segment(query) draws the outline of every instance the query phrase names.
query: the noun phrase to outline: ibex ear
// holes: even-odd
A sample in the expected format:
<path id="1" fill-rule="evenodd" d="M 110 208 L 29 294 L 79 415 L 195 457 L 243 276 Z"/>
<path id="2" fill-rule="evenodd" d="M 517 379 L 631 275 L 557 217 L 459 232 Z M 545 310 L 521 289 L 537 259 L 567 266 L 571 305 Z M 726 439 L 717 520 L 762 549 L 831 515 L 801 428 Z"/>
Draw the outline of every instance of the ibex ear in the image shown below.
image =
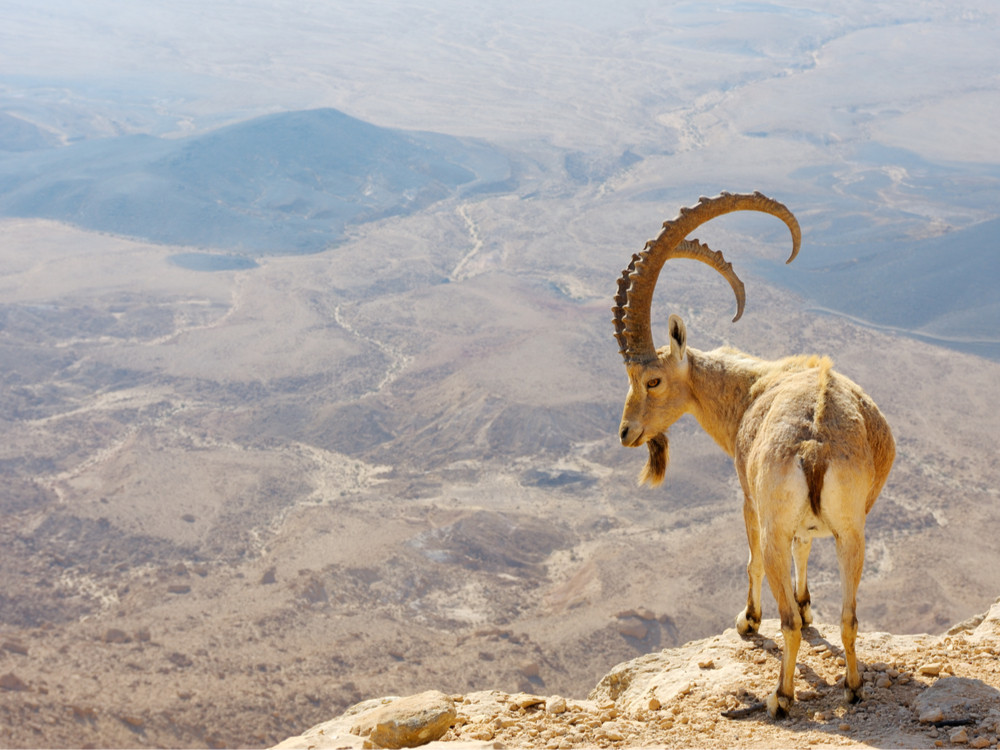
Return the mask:
<path id="1" fill-rule="evenodd" d="M 670 314 L 668 321 L 668 327 L 670 342 L 670 354 L 671 358 L 678 362 L 682 360 L 686 351 L 686 328 L 681 318 L 675 314 Z"/>

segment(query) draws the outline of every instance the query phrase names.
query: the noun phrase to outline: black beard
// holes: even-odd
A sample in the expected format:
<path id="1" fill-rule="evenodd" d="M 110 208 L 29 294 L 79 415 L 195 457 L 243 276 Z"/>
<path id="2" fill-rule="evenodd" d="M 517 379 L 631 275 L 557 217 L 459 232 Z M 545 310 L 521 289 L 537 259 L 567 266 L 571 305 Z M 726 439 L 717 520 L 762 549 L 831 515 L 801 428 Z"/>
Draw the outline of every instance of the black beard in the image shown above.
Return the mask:
<path id="1" fill-rule="evenodd" d="M 669 448 L 666 434 L 658 434 L 646 442 L 649 454 L 648 459 L 639 477 L 639 484 L 648 484 L 655 487 L 662 483 L 669 460 Z"/>

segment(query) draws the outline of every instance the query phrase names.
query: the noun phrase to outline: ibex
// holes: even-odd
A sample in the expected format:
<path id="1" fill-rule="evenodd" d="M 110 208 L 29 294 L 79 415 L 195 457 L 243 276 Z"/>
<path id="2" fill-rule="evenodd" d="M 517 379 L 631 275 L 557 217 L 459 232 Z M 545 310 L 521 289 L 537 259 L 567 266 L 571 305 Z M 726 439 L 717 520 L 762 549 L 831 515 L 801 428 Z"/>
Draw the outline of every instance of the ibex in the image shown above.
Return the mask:
<path id="1" fill-rule="evenodd" d="M 785 206 L 761 194 L 722 194 L 681 210 L 622 272 L 613 309 L 615 334 L 628 371 L 629 387 L 620 428 L 620 440 L 625 447 L 648 446 L 649 457 L 639 481 L 660 485 L 669 459 L 667 431 L 684 413 L 690 413 L 734 462 L 744 495 L 743 512 L 750 551 L 748 603 L 735 622 L 740 635 L 756 632 L 760 624 L 762 577 L 765 573 L 779 610 L 784 649 L 778 686 L 765 702 L 768 712 L 775 718 L 786 716 L 794 699 L 794 673 L 802 626 L 812 623 L 806 569 L 813 537 L 834 536 L 842 584 L 841 631 L 846 669 L 843 697 L 852 704 L 864 696 L 854 647 L 857 631 L 856 595 L 864 564 L 864 522 L 886 480 L 896 453 L 890 427 L 870 397 L 850 379 L 834 371 L 828 357 L 796 356 L 767 362 L 728 347 L 703 352 L 687 345 L 685 324 L 677 315 L 668 316 L 669 346 L 655 349 L 650 328 L 650 305 L 657 277 L 666 259 L 692 258 L 715 268 L 730 284 L 737 298 L 736 322 L 745 306 L 744 286 L 722 255 L 686 235 L 710 219 L 738 210 L 762 211 L 782 219 L 791 231 L 794 246 L 787 263 L 797 256 L 802 238 L 797 220 Z"/>

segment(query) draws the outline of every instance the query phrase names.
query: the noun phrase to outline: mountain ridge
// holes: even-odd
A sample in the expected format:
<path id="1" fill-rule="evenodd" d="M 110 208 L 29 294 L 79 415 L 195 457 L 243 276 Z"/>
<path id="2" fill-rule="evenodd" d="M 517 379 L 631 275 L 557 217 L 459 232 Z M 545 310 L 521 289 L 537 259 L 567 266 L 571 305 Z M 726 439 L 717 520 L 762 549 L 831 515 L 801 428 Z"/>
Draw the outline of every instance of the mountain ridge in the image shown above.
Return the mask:
<path id="1" fill-rule="evenodd" d="M 0 156 L 0 216 L 54 219 L 95 230 L 162 243 L 224 250 L 253 256 L 313 253 L 337 244 L 351 227 L 390 216 L 410 214 L 463 190 L 485 190 L 512 177 L 507 156 L 482 142 L 430 133 L 383 128 L 328 108 L 269 114 L 188 138 L 169 140 L 145 134 L 80 142 L 57 149 L 25 150 Z"/>

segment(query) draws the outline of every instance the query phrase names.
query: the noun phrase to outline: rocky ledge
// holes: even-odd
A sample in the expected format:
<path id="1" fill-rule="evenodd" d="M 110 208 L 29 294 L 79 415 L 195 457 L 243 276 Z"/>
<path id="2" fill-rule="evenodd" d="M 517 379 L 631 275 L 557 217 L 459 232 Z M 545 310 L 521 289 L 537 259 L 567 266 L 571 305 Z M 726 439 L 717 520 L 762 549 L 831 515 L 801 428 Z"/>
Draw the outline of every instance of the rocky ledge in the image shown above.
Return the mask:
<path id="1" fill-rule="evenodd" d="M 614 667 L 584 700 L 489 691 L 450 696 L 434 691 L 403 698 L 380 698 L 359 703 L 340 716 L 279 743 L 281 750 L 425 746 L 430 748 L 511 747 L 542 748 L 682 746 L 787 747 L 821 745 L 895 747 L 1000 747 L 1000 598 L 986 614 L 956 625 L 941 636 L 860 633 L 857 649 L 864 671 L 866 699 L 850 707 L 841 704 L 843 663 L 837 626 L 820 625 L 805 629 L 797 667 L 797 700 L 788 719 L 774 722 L 762 711 L 741 711 L 763 700 L 776 682 L 780 664 L 781 638 L 777 620 L 764 621 L 760 634 L 743 639 L 731 628 L 720 635 L 644 656 Z M 726 718 L 722 713 L 735 711 L 740 718 Z"/>

